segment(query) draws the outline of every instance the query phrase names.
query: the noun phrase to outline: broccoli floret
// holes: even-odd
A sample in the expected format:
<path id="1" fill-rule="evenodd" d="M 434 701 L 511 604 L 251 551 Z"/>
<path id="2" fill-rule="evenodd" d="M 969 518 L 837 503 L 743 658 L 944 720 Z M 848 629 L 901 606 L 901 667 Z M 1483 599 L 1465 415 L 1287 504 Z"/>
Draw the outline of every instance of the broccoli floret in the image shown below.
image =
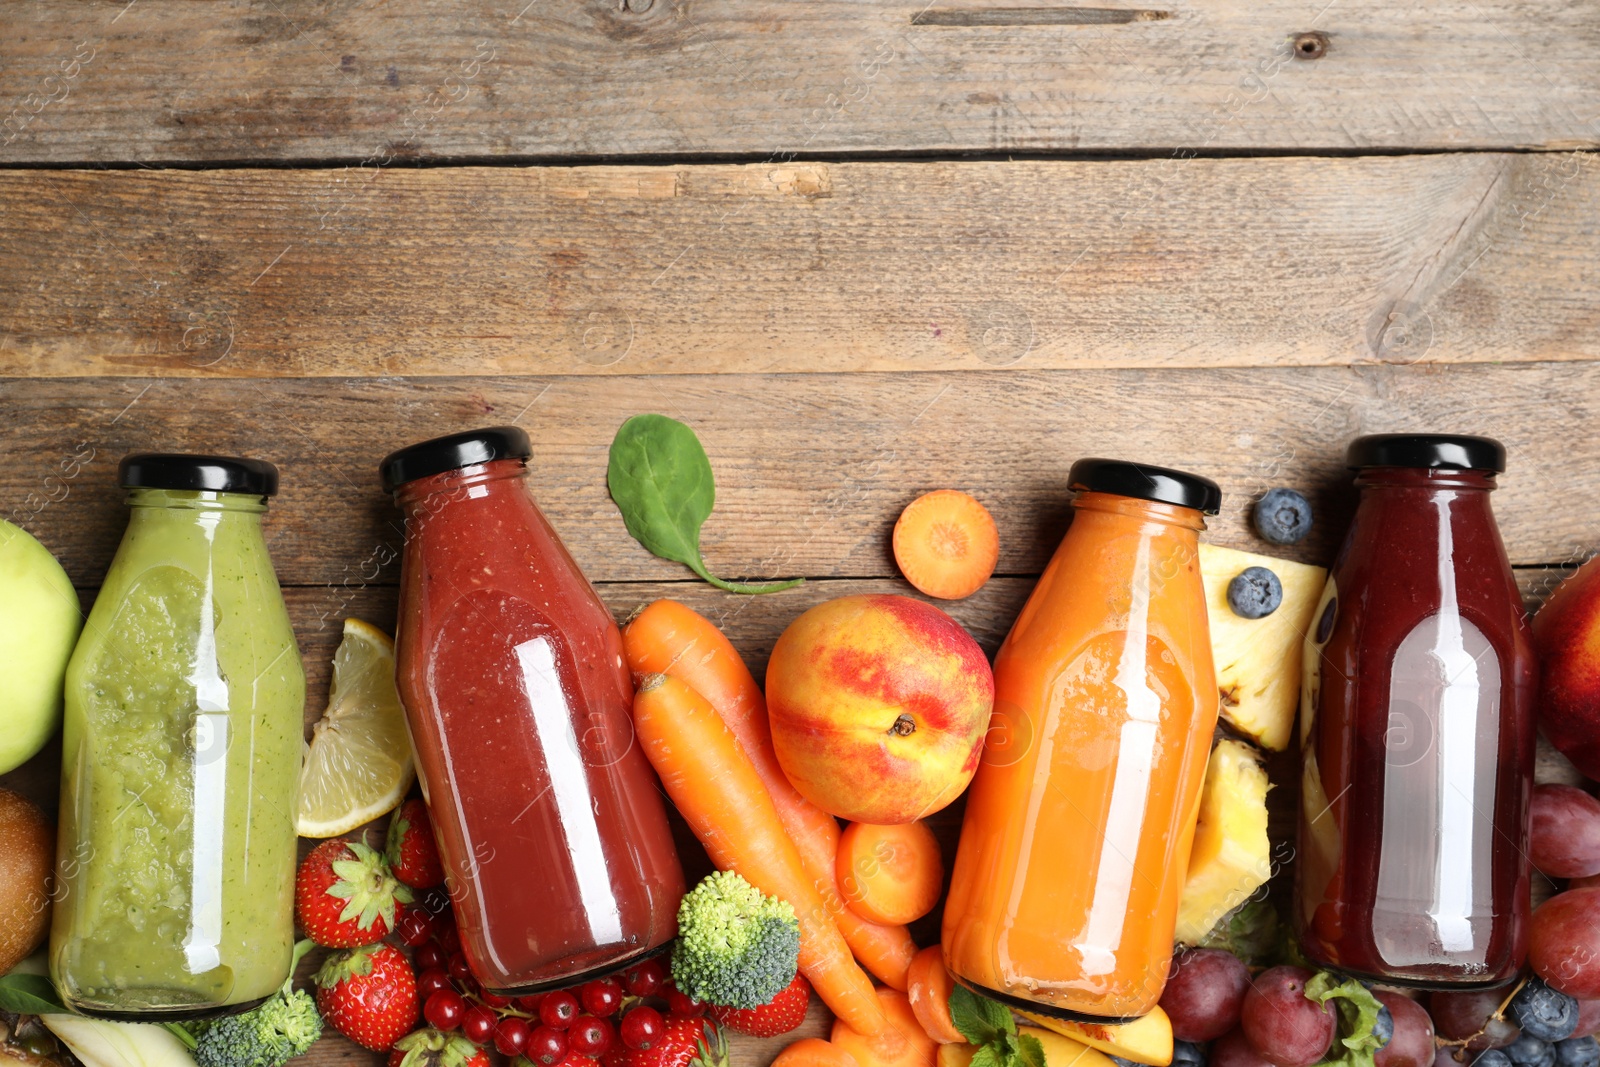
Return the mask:
<path id="1" fill-rule="evenodd" d="M 678 941 L 672 956 L 672 976 L 680 991 L 711 1004 L 747 1009 L 765 1005 L 792 982 L 797 969 L 799 949 L 799 923 L 791 904 L 762 893 L 733 871 L 719 871 L 708 876 L 683 898 L 678 914 Z"/>
<path id="2" fill-rule="evenodd" d="M 278 991 L 257 1007 L 249 1011 L 208 1021 L 190 1028 L 195 1040 L 193 1054 L 197 1067 L 281 1067 L 289 1060 L 306 1052 L 321 1034 L 323 1023 L 312 996 L 303 990 L 293 990 L 291 976 Z M 295 947 L 295 966 L 312 944 L 303 940 Z"/>

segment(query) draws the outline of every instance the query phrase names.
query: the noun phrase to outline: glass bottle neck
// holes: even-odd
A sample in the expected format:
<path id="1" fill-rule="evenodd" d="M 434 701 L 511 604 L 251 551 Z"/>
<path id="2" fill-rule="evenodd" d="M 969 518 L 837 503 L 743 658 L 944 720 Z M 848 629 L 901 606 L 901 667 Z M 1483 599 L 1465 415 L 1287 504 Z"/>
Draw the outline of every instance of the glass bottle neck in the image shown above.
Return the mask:
<path id="1" fill-rule="evenodd" d="M 265 497 L 239 493 L 141 488 L 130 488 L 126 501 L 128 507 L 136 509 L 153 509 L 186 510 L 198 512 L 230 512 L 257 518 L 267 510 L 267 501 Z"/>
<path id="2" fill-rule="evenodd" d="M 1431 492 L 1474 490 L 1486 493 L 1496 489 L 1495 476 L 1492 472 L 1446 468 L 1375 467 L 1360 470 L 1355 479 L 1355 485 L 1364 492 L 1375 489 L 1407 489 Z"/>
<path id="3" fill-rule="evenodd" d="M 1198 510 L 1171 504 L 1100 492 L 1082 491 L 1077 494 L 1072 503 L 1075 510 L 1099 513 L 1110 516 L 1118 516 L 1142 522 L 1153 522 L 1198 532 L 1205 528 L 1204 517 Z"/>
<path id="4" fill-rule="evenodd" d="M 408 517 L 435 512 L 451 504 L 520 490 L 526 475 L 525 460 L 508 458 L 443 472 L 403 484 L 394 491 L 395 500 Z"/>

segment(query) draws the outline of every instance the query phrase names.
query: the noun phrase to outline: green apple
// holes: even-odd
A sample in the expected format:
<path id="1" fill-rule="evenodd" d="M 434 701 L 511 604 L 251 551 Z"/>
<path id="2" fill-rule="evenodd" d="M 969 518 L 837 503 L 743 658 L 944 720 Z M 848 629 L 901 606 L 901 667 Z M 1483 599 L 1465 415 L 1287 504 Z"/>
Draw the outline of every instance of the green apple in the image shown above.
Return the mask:
<path id="1" fill-rule="evenodd" d="M 63 569 L 51 554 L 27 531 L 0 519 L 0 774 L 14 769 L 36 754 L 51 736 L 60 721 L 65 670 L 80 629 L 81 617 L 77 595 Z"/>

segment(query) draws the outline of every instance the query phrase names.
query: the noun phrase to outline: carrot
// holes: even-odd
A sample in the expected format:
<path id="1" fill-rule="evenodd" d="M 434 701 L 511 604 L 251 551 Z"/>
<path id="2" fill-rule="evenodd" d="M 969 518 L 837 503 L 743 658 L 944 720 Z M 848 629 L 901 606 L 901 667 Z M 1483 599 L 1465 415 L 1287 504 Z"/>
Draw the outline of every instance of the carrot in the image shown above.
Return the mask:
<path id="1" fill-rule="evenodd" d="M 837 880 L 849 908 L 870 921 L 882 923 L 908 923 L 927 915 L 937 903 L 943 879 L 943 868 L 938 842 L 924 821 L 894 825 L 850 824 L 841 837 L 837 857 Z"/>
<path id="2" fill-rule="evenodd" d="M 980 502 L 964 492 L 946 489 L 927 493 L 906 506 L 893 530 L 893 553 L 903 575 L 918 591 L 940 599 L 962 599 L 977 591 L 993 573 L 998 559 L 998 533 L 992 516 Z"/>
<path id="3" fill-rule="evenodd" d="M 792 904 L 800 923 L 800 968 L 835 1016 L 848 1020 L 851 1028 L 870 1035 L 880 1034 L 888 1024 L 869 977 L 857 966 L 802 863 L 750 761 L 713 707 L 682 680 L 656 673 L 643 679 L 634 700 L 635 729 L 640 744 L 673 802 L 718 868 L 733 870 L 763 892 Z"/>
<path id="4" fill-rule="evenodd" d="M 805 1038 L 792 1043 L 783 1049 L 773 1061 L 771 1067 L 859 1067 L 853 1056 L 842 1048 L 820 1038 Z"/>
<path id="5" fill-rule="evenodd" d="M 623 630 L 625 650 L 631 672 L 637 675 L 661 673 L 681 679 L 715 707 L 765 786 L 787 834 L 795 844 L 803 865 L 853 953 L 869 971 L 891 987 L 905 991 L 907 970 L 917 949 L 904 926 L 885 926 L 866 921 L 846 908 L 835 879 L 836 856 L 840 831 L 836 819 L 801 796 L 781 770 L 774 752 L 763 694 L 733 645 L 713 623 L 681 603 L 664 599 L 646 606 Z"/>
<path id="6" fill-rule="evenodd" d="M 906 994 L 880 987 L 877 993 L 888 1021 L 884 1031 L 877 1035 L 864 1035 L 854 1031 L 844 1020 L 835 1020 L 830 1035 L 830 1042 L 841 1047 L 853 1057 L 860 1067 L 935 1067 L 939 1044 L 926 1033 L 912 1010 Z"/>
<path id="7" fill-rule="evenodd" d="M 908 1001 L 914 1014 L 929 1037 L 942 1044 L 963 1043 L 967 1040 L 954 1025 L 948 1002 L 955 985 L 944 964 L 941 946 L 935 945 L 921 951 L 914 960 L 908 974 Z"/>

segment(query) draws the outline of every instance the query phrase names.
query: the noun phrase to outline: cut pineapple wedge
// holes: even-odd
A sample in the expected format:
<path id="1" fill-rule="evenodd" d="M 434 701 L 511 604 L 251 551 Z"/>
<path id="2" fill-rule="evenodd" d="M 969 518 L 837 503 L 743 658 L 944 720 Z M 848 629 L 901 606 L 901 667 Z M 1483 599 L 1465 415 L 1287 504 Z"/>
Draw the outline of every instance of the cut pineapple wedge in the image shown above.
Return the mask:
<path id="1" fill-rule="evenodd" d="M 1069 1021 L 1025 1011 L 1016 1011 L 1019 1015 L 1047 1031 L 1069 1040 L 1075 1045 L 1089 1046 L 1083 1052 L 1092 1050 L 1141 1064 L 1166 1067 L 1172 1062 L 1173 1037 L 1170 1019 L 1158 1005 L 1144 1016 L 1122 1023 L 1097 1023 Z M 1109 1067 L 1098 1060 L 1083 1060 L 1079 1067 Z M 1051 1058 L 1047 1047 L 1047 1067 L 1056 1067 L 1056 1059 Z M 1033 1027 L 1022 1027 L 1021 1032 L 1031 1032 Z M 1058 1046 L 1058 1051 L 1068 1051 L 1065 1046 Z"/>
<path id="2" fill-rule="evenodd" d="M 1242 741 L 1224 740 L 1218 743 L 1209 759 L 1183 894 L 1180 899 L 1175 939 L 1190 944 L 1199 942 L 1223 916 L 1253 895 L 1272 874 L 1266 798 L 1270 783 L 1256 751 Z"/>
<path id="3" fill-rule="evenodd" d="M 1221 700 L 1221 716 L 1235 728 L 1271 751 L 1284 751 L 1290 739 L 1299 702 L 1302 642 L 1328 575 L 1323 568 L 1202 543 L 1198 558 L 1206 596 L 1212 649 Z M 1265 566 L 1277 575 L 1284 591 L 1281 605 L 1262 619 L 1246 619 L 1235 614 L 1228 604 L 1227 589 L 1233 578 L 1249 566 Z"/>
<path id="4" fill-rule="evenodd" d="M 358 619 L 346 619 L 340 645 L 334 655 L 328 708 L 315 726 L 303 760 L 295 829 L 301 837 L 324 838 L 343 834 L 395 808 L 404 797 L 415 776 L 411 742 L 395 682 L 394 643 L 384 632 Z"/>

